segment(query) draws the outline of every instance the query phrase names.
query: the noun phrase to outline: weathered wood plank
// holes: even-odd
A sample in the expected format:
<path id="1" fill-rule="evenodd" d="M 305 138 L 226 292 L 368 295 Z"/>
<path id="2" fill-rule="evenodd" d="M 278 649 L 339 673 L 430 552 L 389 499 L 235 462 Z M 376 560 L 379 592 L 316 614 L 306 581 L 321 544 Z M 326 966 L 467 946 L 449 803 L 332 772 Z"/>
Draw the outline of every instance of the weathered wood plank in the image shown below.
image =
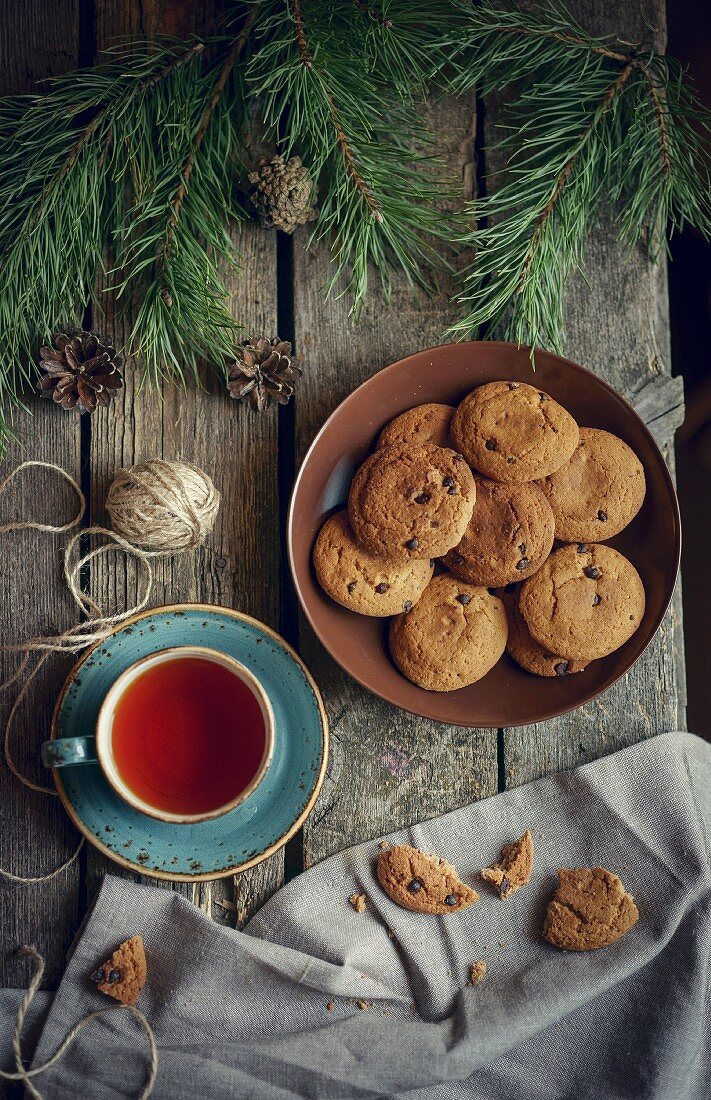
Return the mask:
<path id="1" fill-rule="evenodd" d="M 136 362 L 126 364 L 124 391 L 110 409 L 101 411 L 93 420 L 91 446 L 92 520 L 104 522 L 103 502 L 115 469 L 152 457 L 177 458 L 195 463 L 211 474 L 223 497 L 215 530 L 204 548 L 194 554 L 158 562 L 152 604 L 193 601 L 223 604 L 246 612 L 279 627 L 279 557 L 277 452 L 278 423 L 275 409 L 260 417 L 230 399 L 221 381 L 206 374 L 204 390 L 164 385 L 159 393 L 146 386 L 139 391 L 140 375 Z M 240 231 L 238 246 L 243 258 L 243 272 L 231 281 L 233 311 L 253 331 L 276 331 L 276 236 L 249 225 Z M 210 30 L 217 6 L 101 1 L 96 6 L 97 45 L 100 49 L 119 34 L 165 32 L 181 37 Z M 243 921 L 281 882 L 283 858 L 280 854 L 239 878 L 236 904 Z M 135 602 L 136 579 L 132 569 L 117 559 L 97 564 L 92 587 L 103 602 L 120 607 Z M 232 879 L 191 886 L 175 886 L 218 921 L 235 924 L 235 913 L 217 902 L 232 902 Z M 122 873 L 93 849 L 88 855 L 88 897 L 93 896 L 103 872 Z M 119 341 L 126 339 L 129 319 L 117 317 L 111 295 L 105 295 L 106 325 Z"/>
<path id="2" fill-rule="evenodd" d="M 666 264 L 652 265 L 641 246 L 628 255 L 620 246 L 612 214 L 608 213 L 599 227 L 591 232 L 587 244 L 586 278 L 571 278 L 566 297 L 566 355 L 597 373 L 631 401 L 649 424 L 673 472 L 673 434 L 683 411 L 683 390 L 680 379 L 671 379 Z M 684 699 L 680 591 L 651 646 L 630 672 L 598 699 L 571 714 L 543 725 L 506 730 L 504 738 L 506 781 L 512 787 L 541 775 L 570 767 L 665 730 L 683 728 Z M 665 6 L 663 0 L 644 0 L 639 4 L 610 5 L 602 0 L 575 0 L 570 10 L 593 33 L 619 34 L 622 39 L 632 41 L 645 34 L 649 25 L 656 28 L 656 47 L 665 47 Z M 487 114 L 487 141 L 491 143 L 494 124 L 501 118 L 496 104 Z"/>
<path id="3" fill-rule="evenodd" d="M 415 718 L 368 694 L 337 667 L 302 620 L 301 649 L 323 691 L 332 724 L 332 755 L 327 781 L 314 811 L 304 830 L 304 857 L 307 865 L 349 845 L 418 820 L 431 817 L 497 790 L 496 731 L 462 730 Z M 373 278 L 373 287 L 359 323 L 355 327 L 347 317 L 348 301 L 344 298 L 323 303 L 324 288 L 329 278 L 329 255 L 323 246 L 305 253 L 305 231 L 296 237 L 294 298 L 297 351 L 304 356 L 306 369 L 296 397 L 296 435 L 300 459 L 326 416 L 357 385 L 387 363 L 439 341 L 452 316 L 446 287 L 434 300 L 419 299 L 397 278 L 391 304 L 385 303 Z M 442 102 L 432 109 L 434 133 L 445 135 L 447 163 L 462 181 L 463 194 L 473 194 L 475 107 L 474 101 Z"/>
<path id="4" fill-rule="evenodd" d="M 53 633 L 76 622 L 73 604 L 64 588 L 61 573 L 62 536 L 23 531 L 0 535 L 0 554 L 5 565 L 0 574 L 0 642 L 9 645 L 40 633 Z M 27 964 L 14 956 L 15 947 L 33 942 L 47 959 L 46 985 L 55 985 L 62 971 L 65 952 L 77 925 L 80 869 L 76 863 L 69 870 L 45 884 L 23 886 L 0 881 L 0 986 L 23 986 L 27 979 Z M 0 21 L 0 95 L 29 91 L 38 79 L 68 70 L 77 64 L 78 0 L 59 0 L 49 5 L 6 0 Z M 15 873 L 29 876 L 45 874 L 68 858 L 79 839 L 56 797 L 34 793 L 20 784 L 2 764 L 0 768 L 0 864 Z M 28 394 L 31 413 L 21 415 L 16 423 L 20 442 L 10 446 L 0 469 L 0 480 L 25 458 L 56 462 L 78 479 L 80 467 L 80 436 L 78 419 Z M 30 699 L 17 716 L 12 753 L 22 772 L 45 785 L 49 778 L 38 760 L 38 746 L 47 734 L 53 702 L 72 661 L 52 657 L 36 680 Z M 0 523 L 18 516 L 62 524 L 76 509 L 76 498 L 49 475 L 35 470 L 21 475 L 0 501 Z M 15 658 L 0 654 L 0 682 L 15 668 Z M 0 699 L 0 718 L 5 719 L 16 691 L 12 689 Z"/>

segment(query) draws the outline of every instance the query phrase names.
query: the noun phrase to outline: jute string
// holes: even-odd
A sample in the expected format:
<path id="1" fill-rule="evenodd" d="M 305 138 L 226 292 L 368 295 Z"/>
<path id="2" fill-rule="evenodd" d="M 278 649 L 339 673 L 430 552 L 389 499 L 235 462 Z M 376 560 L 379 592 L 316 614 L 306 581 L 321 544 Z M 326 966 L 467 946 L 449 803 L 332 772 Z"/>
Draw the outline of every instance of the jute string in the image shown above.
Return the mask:
<path id="1" fill-rule="evenodd" d="M 212 528 L 219 507 L 220 495 L 207 475 L 191 464 L 156 459 L 117 473 L 105 501 L 113 527 L 92 526 L 75 531 L 65 546 L 63 570 L 67 587 L 84 620 L 59 635 L 33 638 L 17 644 L 0 646 L 0 651 L 22 654 L 18 667 L 0 686 L 0 693 L 24 679 L 8 715 L 3 732 L 3 752 L 8 768 L 19 781 L 32 791 L 56 796 L 56 790 L 36 783 L 20 771 L 11 752 L 11 738 L 14 720 L 38 672 L 53 653 L 76 653 L 108 637 L 117 625 L 146 608 L 154 585 L 151 559 L 191 551 L 198 547 Z M 80 587 L 83 568 L 101 556 L 119 551 L 135 561 L 139 575 L 138 601 L 134 606 L 110 615 Z M 67 523 L 56 525 L 23 519 L 0 525 L 0 534 L 28 528 L 50 533 L 63 533 L 79 527 L 86 510 L 86 500 L 79 484 L 70 474 L 55 464 L 39 461 L 25 461 L 0 483 L 0 497 L 21 471 L 34 466 L 54 471 L 69 484 L 80 503 L 76 513 Z M 69 859 L 46 875 L 23 877 L 0 867 L 0 877 L 12 882 L 29 884 L 47 881 L 69 868 L 78 857 L 83 839 Z M 94 537 L 108 540 L 81 554 L 81 539 Z M 34 654 L 39 658 L 30 670 Z"/>
<path id="2" fill-rule="evenodd" d="M 150 1050 L 150 1064 L 146 1081 L 138 1100 L 146 1100 L 152 1093 L 157 1075 L 159 1058 L 155 1034 L 144 1014 L 134 1006 L 114 1005 L 88 1013 L 68 1032 L 51 1057 L 41 1064 L 31 1069 L 25 1068 L 22 1057 L 21 1040 L 26 1014 L 41 983 L 45 966 L 44 959 L 34 947 L 25 946 L 20 949 L 19 954 L 31 958 L 35 965 L 35 971 L 27 990 L 18 1008 L 12 1038 L 12 1046 L 16 1072 L 0 1071 L 0 1078 L 11 1081 L 22 1081 L 29 1095 L 36 1100 L 42 1100 L 42 1095 L 31 1080 L 59 1062 L 84 1027 L 100 1016 L 121 1011 L 128 1012 L 141 1026 L 146 1034 Z"/>

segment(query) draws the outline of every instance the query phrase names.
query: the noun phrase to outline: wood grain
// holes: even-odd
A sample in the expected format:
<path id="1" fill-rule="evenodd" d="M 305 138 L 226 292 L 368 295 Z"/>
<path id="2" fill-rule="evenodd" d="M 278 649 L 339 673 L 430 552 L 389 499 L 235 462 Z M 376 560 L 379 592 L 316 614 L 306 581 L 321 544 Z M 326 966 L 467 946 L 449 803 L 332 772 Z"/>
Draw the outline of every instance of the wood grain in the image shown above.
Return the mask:
<path id="1" fill-rule="evenodd" d="M 159 561 L 151 604 L 193 601 L 221 604 L 242 610 L 275 626 L 279 626 L 279 559 L 277 455 L 278 423 L 275 409 L 259 416 L 229 398 L 221 379 L 205 371 L 203 390 L 188 382 L 185 389 L 167 383 L 158 391 L 142 385 L 139 365 L 129 360 L 125 372 L 125 386 L 117 401 L 94 417 L 90 436 L 92 521 L 105 522 L 103 503 L 115 470 L 156 456 L 191 461 L 211 474 L 223 497 L 216 526 L 205 546 L 196 553 Z M 276 236 L 249 224 L 236 234 L 244 269 L 230 281 L 233 311 L 251 331 L 273 333 L 276 329 Z M 165 32 L 186 38 L 191 33 L 209 32 L 219 11 L 216 5 L 187 5 L 146 2 L 118 3 L 101 0 L 96 5 L 96 39 L 99 50 L 119 34 Z M 135 602 L 136 573 L 119 558 L 98 563 L 92 578 L 92 591 L 104 605 L 122 607 Z M 283 858 L 279 852 L 265 864 L 240 876 L 235 903 L 243 921 L 281 882 Z M 217 920 L 234 925 L 237 913 L 223 903 L 233 904 L 233 881 L 227 878 L 213 883 L 174 886 Z M 104 872 L 123 873 L 93 849 L 87 853 L 87 894 L 91 899 Z M 131 318 L 118 316 L 111 294 L 101 294 L 107 327 L 121 344 L 126 338 Z"/>
<path id="2" fill-rule="evenodd" d="M 76 621 L 72 601 L 66 592 L 61 575 L 63 536 L 24 531 L 0 535 L 0 644 L 13 644 L 36 634 L 51 633 Z M 0 986 L 24 986 L 28 976 L 27 962 L 16 958 L 14 949 L 23 944 L 34 943 L 47 959 L 46 985 L 55 984 L 63 968 L 65 955 L 78 921 L 80 868 L 77 863 L 59 877 L 38 886 L 0 882 Z M 6 0 L 0 20 L 0 95 L 31 90 L 38 79 L 71 69 L 78 61 L 78 0 L 58 0 L 51 4 L 28 4 L 20 0 Z M 18 875 L 43 875 L 67 859 L 79 840 L 56 797 L 34 793 L 21 784 L 0 764 L 0 864 Z M 0 480 L 27 458 L 56 462 L 78 479 L 80 468 L 80 438 L 78 417 L 67 415 L 32 393 L 27 395 L 30 412 L 19 415 L 16 426 L 21 442 L 9 446 L 0 470 Z M 40 743 L 47 736 L 53 701 L 72 662 L 66 658 L 52 658 L 42 671 L 14 726 L 13 755 L 22 771 L 44 785 L 49 780 L 37 757 Z M 76 509 L 76 497 L 46 474 L 34 470 L 24 474 L 0 499 L 0 523 L 19 516 L 57 523 L 65 522 Z M 15 668 L 15 658 L 0 653 L 0 682 Z M 0 717 L 5 718 L 14 695 L 13 689 L 0 697 Z"/>
<path id="3" fill-rule="evenodd" d="M 495 793 L 497 786 L 496 731 L 458 729 L 413 717 L 368 694 L 337 667 L 302 620 L 300 649 L 323 691 L 332 724 L 332 754 L 327 780 L 315 809 L 304 829 L 304 858 L 307 866 L 342 848 Z M 305 253 L 305 231 L 296 240 L 294 292 L 296 346 L 306 362 L 296 401 L 296 439 L 299 459 L 327 415 L 355 386 L 389 362 L 436 343 L 452 318 L 446 285 L 435 299 L 414 296 L 401 279 L 395 279 L 392 303 L 385 302 L 374 277 L 368 301 L 357 327 L 348 319 L 348 297 L 324 300 L 324 287 L 328 281 L 329 257 L 324 246 Z M 474 183 L 475 102 L 444 101 L 432 108 L 432 128 L 444 141 L 447 164 L 461 183 L 463 195 L 472 195 Z"/>
<path id="4" fill-rule="evenodd" d="M 125 389 L 110 410 L 100 410 L 83 436 L 93 521 L 104 522 L 103 501 L 116 468 L 156 455 L 188 459 L 207 470 L 216 479 L 224 500 L 215 530 L 201 552 L 159 563 L 153 603 L 200 599 L 238 608 L 280 626 L 280 582 L 293 601 L 280 549 L 279 517 L 290 471 L 329 412 L 361 381 L 392 360 L 438 342 L 452 315 L 446 286 L 434 300 L 415 295 L 397 279 L 391 304 L 374 286 L 357 328 L 347 317 L 347 299 L 323 300 L 331 265 L 326 247 L 304 252 L 307 229 L 295 235 L 293 285 L 278 277 L 276 236 L 249 225 L 239 233 L 244 272 L 232 282 L 234 312 L 253 330 L 276 334 L 278 294 L 283 337 L 292 325 L 306 371 L 293 407 L 257 417 L 228 399 L 218 380 L 205 376 L 205 389 L 140 389 L 138 366 L 128 362 Z M 368 695 L 335 666 L 302 620 L 299 646 L 324 692 L 332 724 L 332 758 L 325 787 L 301 838 L 306 866 L 348 845 L 444 811 L 552 771 L 563 769 L 664 729 L 683 725 L 684 686 L 679 593 L 648 653 L 618 686 L 578 712 L 542 726 L 502 731 L 499 759 L 495 731 L 467 731 L 415 719 Z M 651 265 L 640 249 L 625 257 L 617 241 L 613 215 L 609 213 L 588 241 L 587 280 L 571 279 L 566 299 L 567 355 L 593 369 L 634 402 L 673 464 L 672 435 L 684 408 L 680 382 L 670 376 L 665 267 Z M 130 33 L 190 35 L 222 18 L 222 0 L 201 5 L 169 0 L 102 0 L 82 5 L 82 31 L 78 0 L 5 0 L 0 26 L 1 92 L 22 91 L 38 78 L 73 67 L 83 53 Z M 66 949 L 103 872 L 122 873 L 90 849 L 80 865 L 41 888 L 0 885 L 0 918 L 3 952 L 32 941 L 48 959 L 47 984 L 57 984 Z M 13 564 L 0 577 L 0 638 L 3 643 L 70 624 L 75 616 L 60 579 L 62 538 L 24 532 L 1 536 L 3 554 Z M 0 768 L 0 862 L 21 873 L 38 873 L 60 863 L 71 852 L 76 837 L 57 801 L 25 791 Z M 282 880 L 284 860 L 281 853 L 231 883 L 226 881 L 179 888 L 214 919 L 241 926 Z M 25 457 L 53 460 L 79 476 L 82 445 L 78 420 L 32 399 L 33 418 L 22 417 L 22 447 L 10 447 L 0 475 Z M 573 0 L 573 12 L 590 31 L 637 38 L 648 21 L 657 27 L 657 45 L 664 42 L 664 0 L 609 5 L 608 0 Z M 431 109 L 434 124 L 465 195 L 474 192 L 474 100 L 440 103 Z M 16 755 L 21 766 L 38 778 L 37 746 L 46 732 L 50 707 L 70 662 L 56 660 L 43 673 L 17 728 Z M 42 518 L 61 515 L 73 502 L 32 473 L 0 502 L 0 517 L 39 512 Z M 120 608 L 135 599 L 136 578 L 121 560 L 98 561 L 91 578 L 92 591 L 107 605 Z M 24 985 L 27 967 L 5 953 L 0 960 L 0 983 Z M 102 295 L 106 328 L 121 342 L 131 320 L 117 317 L 111 295 Z M 484 139 L 491 143 L 503 108 L 494 97 L 486 105 Z"/>
<path id="5" fill-rule="evenodd" d="M 683 417 L 683 390 L 681 379 L 671 379 L 666 273 L 666 264 L 652 264 L 641 245 L 628 254 L 619 245 L 613 212 L 607 210 L 599 226 L 591 231 L 587 242 L 585 276 L 571 278 L 565 300 L 566 332 L 565 354 L 602 377 L 626 397 L 650 425 L 673 473 L 673 432 Z M 505 730 L 504 759 L 506 786 L 514 786 L 547 773 L 563 770 L 666 730 L 684 728 L 683 658 L 680 589 L 651 647 L 622 680 L 598 699 L 568 715 L 542 725 Z M 665 6 L 663 0 L 644 0 L 640 5 L 626 4 L 614 8 L 600 0 L 577 0 L 570 6 L 574 16 L 593 33 L 614 33 L 631 42 L 645 34 L 649 25 L 655 27 L 656 48 L 665 48 Z M 501 119 L 501 106 L 495 104 L 487 113 L 487 141 L 492 142 L 493 129 Z"/>

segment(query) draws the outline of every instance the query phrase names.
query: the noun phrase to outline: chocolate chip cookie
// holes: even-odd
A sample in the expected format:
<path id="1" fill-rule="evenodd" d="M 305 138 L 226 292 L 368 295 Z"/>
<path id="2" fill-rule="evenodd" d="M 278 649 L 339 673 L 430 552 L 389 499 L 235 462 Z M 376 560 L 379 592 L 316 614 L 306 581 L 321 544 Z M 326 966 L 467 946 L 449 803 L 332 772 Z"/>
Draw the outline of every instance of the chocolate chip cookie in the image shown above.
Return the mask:
<path id="1" fill-rule="evenodd" d="M 524 583 L 519 600 L 519 609 L 534 640 L 549 651 L 568 659 L 587 661 L 606 656 L 624 644 L 639 627 L 645 610 L 645 591 L 637 570 L 623 555 L 606 545 L 583 543 L 563 546 L 552 554 L 537 573 Z"/>
<path id="2" fill-rule="evenodd" d="M 507 635 L 507 618 L 503 603 L 484 588 L 468 585 L 449 575 L 441 575 L 433 579 L 412 611 L 393 619 L 390 630 L 390 649 L 395 664 L 406 677 L 422 688 L 434 691 L 450 691 L 466 686 L 479 680 L 492 668 L 504 651 Z"/>
<path id="3" fill-rule="evenodd" d="M 606 947 L 620 939 L 638 920 L 639 912 L 632 896 L 626 892 L 618 876 L 602 868 L 559 869 L 559 884 L 553 900 L 549 903 L 544 921 L 543 936 L 548 942 L 564 950 L 585 951 Z"/>
<path id="4" fill-rule="evenodd" d="M 587 661 L 565 659 L 559 655 L 552 654 L 533 639 L 525 621 L 518 608 L 520 589 L 519 585 L 510 585 L 499 594 L 503 601 L 507 612 L 509 628 L 506 651 L 519 666 L 533 674 L 549 678 L 566 676 L 583 671 L 587 666 Z"/>
<path id="5" fill-rule="evenodd" d="M 91 980 L 95 982 L 99 990 L 128 1007 L 136 1003 L 145 983 L 147 975 L 147 967 L 144 947 L 141 935 L 136 935 L 121 944 L 113 953 L 110 958 L 91 975 Z"/>
<path id="6" fill-rule="evenodd" d="M 348 609 L 367 616 L 385 617 L 411 610 L 432 578 L 433 566 L 430 559 L 419 559 L 398 563 L 373 555 L 357 542 L 349 523 L 347 510 L 343 510 L 330 518 L 320 531 L 313 552 L 314 567 L 320 585 L 331 598 Z"/>
<path id="7" fill-rule="evenodd" d="M 358 542 L 371 553 L 398 562 L 442 556 L 460 541 L 472 515 L 476 493 L 474 478 L 464 459 L 453 451 L 430 444 L 410 445 L 401 444 L 380 449 L 366 460 L 357 472 L 351 486 L 348 503 L 349 519 Z"/>
<path id="8" fill-rule="evenodd" d="M 506 899 L 528 883 L 533 869 L 534 853 L 533 837 L 527 829 L 521 838 L 502 848 L 499 861 L 484 869 L 480 873 L 482 878 L 491 883 L 497 888 L 501 899 Z"/>
<path id="9" fill-rule="evenodd" d="M 398 845 L 380 852 L 377 863 L 377 877 L 383 889 L 396 904 L 415 912 L 431 914 L 449 914 L 468 907 L 475 903 L 479 896 L 472 888 L 460 881 L 455 868 L 442 858 L 426 854 L 411 846 Z"/>
<path id="10" fill-rule="evenodd" d="M 461 542 L 445 556 L 444 563 L 456 577 L 476 585 L 499 587 L 531 575 L 538 570 L 550 553 L 554 536 L 553 514 L 542 490 L 535 483 L 503 484 L 486 478 L 476 477 L 476 501 L 470 522 Z"/>
<path id="11" fill-rule="evenodd" d="M 452 419 L 450 431 L 455 445 L 475 470 L 496 481 L 509 482 L 526 482 L 545 477 L 559 469 L 573 454 L 579 439 L 579 428 L 572 416 L 548 394 L 528 384 L 510 381 L 488 383 L 477 388 L 460 403 Z"/>
<path id="12" fill-rule="evenodd" d="M 646 490 L 644 469 L 640 461 L 628 445 L 611 433 L 599 429 L 581 428 L 579 442 L 569 461 L 540 483 L 555 515 L 555 534 L 557 539 L 568 542 L 605 540 L 617 534 L 635 517 L 643 502 Z"/>
<path id="13" fill-rule="evenodd" d="M 382 431 L 377 441 L 377 449 L 387 446 L 404 444 L 413 445 L 428 443 L 441 447 L 452 448 L 449 430 L 454 407 L 445 404 L 427 403 L 415 407 L 403 413 L 390 422 Z"/>

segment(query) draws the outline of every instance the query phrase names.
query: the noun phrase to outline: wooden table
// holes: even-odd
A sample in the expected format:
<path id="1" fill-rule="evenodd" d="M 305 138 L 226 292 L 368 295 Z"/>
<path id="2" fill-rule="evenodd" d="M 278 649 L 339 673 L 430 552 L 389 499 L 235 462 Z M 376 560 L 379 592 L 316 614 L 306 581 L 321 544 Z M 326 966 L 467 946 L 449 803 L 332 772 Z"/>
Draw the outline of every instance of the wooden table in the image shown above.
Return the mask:
<path id="1" fill-rule="evenodd" d="M 684 677 L 679 594 L 648 652 L 622 681 L 588 706 L 554 721 L 522 729 L 467 730 L 413 718 L 370 696 L 335 666 L 300 618 L 284 557 L 284 522 L 290 489 L 299 462 L 326 415 L 364 378 L 395 359 L 440 341 L 452 313 L 447 296 L 417 302 L 398 279 L 390 307 L 374 288 L 358 327 L 350 325 L 346 300 L 323 301 L 330 263 L 325 248 L 304 251 L 307 230 L 290 238 L 249 225 L 238 233 L 245 269 L 232 283 L 234 312 L 254 331 L 292 339 L 306 366 L 295 402 L 260 416 L 228 399 L 217 382 L 207 379 L 205 391 L 165 387 L 162 397 L 138 388 L 139 372 L 128 362 L 125 387 L 115 404 L 88 420 L 31 399 L 32 414 L 19 422 L 23 446 L 10 447 L 1 473 L 28 457 L 56 462 L 80 479 L 89 497 L 91 522 L 102 522 L 105 492 L 116 469 L 157 455 L 187 459 L 211 473 L 224 499 L 215 531 L 201 552 L 158 564 L 154 602 L 206 601 L 241 609 L 280 630 L 302 653 L 323 690 L 332 726 L 332 758 L 322 794 L 304 830 L 284 850 L 240 877 L 178 888 L 218 922 L 241 925 L 287 877 L 352 843 L 435 815 L 552 771 L 571 767 L 656 733 L 684 726 Z M 608 221 L 590 234 L 588 282 L 573 278 L 567 291 L 567 355 L 597 372 L 638 406 L 673 466 L 672 434 L 682 412 L 681 379 L 671 379 L 665 265 L 652 266 L 640 250 L 624 257 Z M 0 92 L 27 90 L 38 79 L 91 62 L 119 34 L 165 32 L 181 36 L 209 28 L 204 13 L 212 4 L 151 0 L 5 0 L 0 31 Z M 47 985 L 55 986 L 63 970 L 65 953 L 104 873 L 125 874 L 88 845 L 72 868 L 44 885 L 0 885 L 1 985 L 25 985 L 28 966 L 12 954 L 17 944 L 34 943 L 47 958 Z M 62 537 L 17 531 L 1 538 L 0 637 L 4 643 L 67 628 L 76 615 L 60 580 Z M 27 791 L 0 766 L 0 864 L 26 876 L 46 872 L 70 855 L 78 839 L 57 799 Z M 485 151 L 501 109 L 496 102 L 481 103 L 472 98 L 431 108 L 450 163 L 470 196 L 492 168 Z M 13 751 L 24 772 L 43 781 L 37 747 L 47 733 L 50 708 L 71 661 L 54 657 L 43 670 L 16 727 Z M 665 37 L 664 0 L 574 0 L 573 12 L 589 29 L 632 39 L 643 32 L 643 19 L 655 25 L 661 46 Z M 71 498 L 48 492 L 42 476 L 28 475 L 2 507 L 2 515 L 67 516 Z M 90 586 L 104 606 L 134 603 L 137 579 L 122 561 L 96 561 Z M 114 316 L 114 299 L 104 295 L 105 319 L 98 323 L 122 342 L 129 326 Z"/>

